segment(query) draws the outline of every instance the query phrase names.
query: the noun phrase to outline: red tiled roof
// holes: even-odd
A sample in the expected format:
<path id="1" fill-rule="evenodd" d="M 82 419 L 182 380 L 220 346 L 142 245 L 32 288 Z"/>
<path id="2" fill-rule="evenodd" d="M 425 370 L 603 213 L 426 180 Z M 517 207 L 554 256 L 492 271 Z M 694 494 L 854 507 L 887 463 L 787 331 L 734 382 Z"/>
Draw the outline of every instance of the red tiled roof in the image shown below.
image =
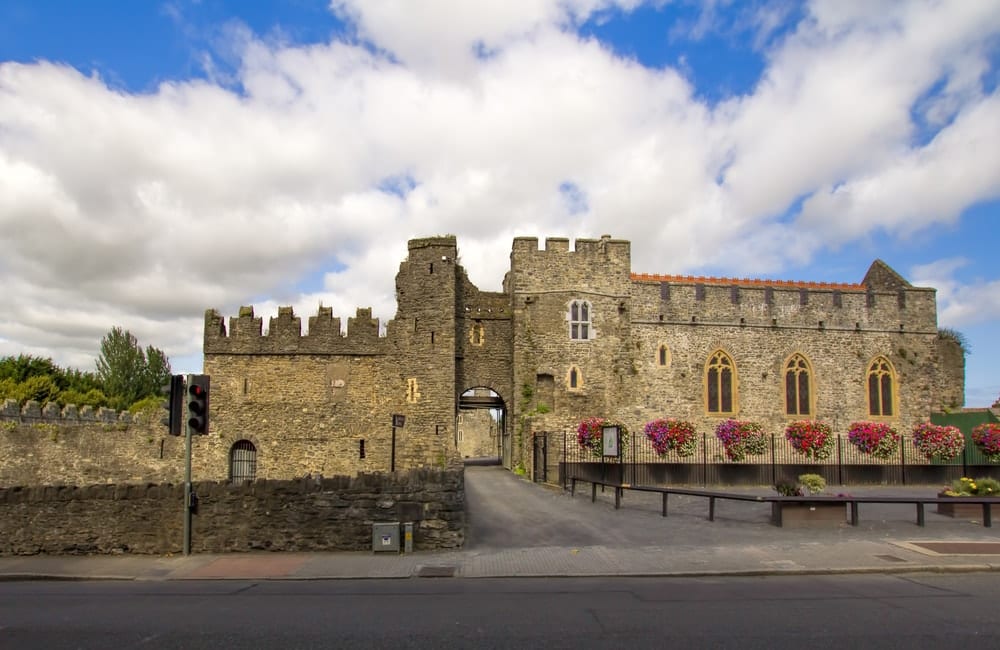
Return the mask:
<path id="1" fill-rule="evenodd" d="M 807 281 L 795 281 L 749 278 L 735 278 L 680 275 L 670 275 L 639 273 L 631 273 L 631 279 L 638 282 L 659 283 L 663 282 L 682 283 L 694 283 L 712 285 L 760 287 L 791 288 L 818 289 L 850 291 L 865 291 L 865 285 L 853 283 L 838 283 Z"/>

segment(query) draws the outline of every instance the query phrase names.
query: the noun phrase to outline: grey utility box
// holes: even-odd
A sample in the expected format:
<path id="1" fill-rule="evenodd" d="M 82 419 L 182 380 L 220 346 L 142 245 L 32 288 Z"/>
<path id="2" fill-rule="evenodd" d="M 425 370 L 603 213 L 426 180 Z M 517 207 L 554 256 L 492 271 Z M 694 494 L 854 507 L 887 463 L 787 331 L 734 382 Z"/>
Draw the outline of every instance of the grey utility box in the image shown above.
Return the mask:
<path id="1" fill-rule="evenodd" d="M 400 549 L 400 522 L 381 522 L 373 524 L 372 548 L 373 552 L 392 552 L 399 553 Z"/>

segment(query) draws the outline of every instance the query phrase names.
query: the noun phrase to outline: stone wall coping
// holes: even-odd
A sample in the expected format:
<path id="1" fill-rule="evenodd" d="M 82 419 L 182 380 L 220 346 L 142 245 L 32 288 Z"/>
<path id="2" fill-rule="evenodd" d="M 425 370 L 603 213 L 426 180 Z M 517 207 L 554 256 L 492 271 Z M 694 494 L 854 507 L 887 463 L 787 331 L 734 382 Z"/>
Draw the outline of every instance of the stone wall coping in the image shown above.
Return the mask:
<path id="1" fill-rule="evenodd" d="M 119 411 L 103 407 L 96 409 L 88 405 L 80 407 L 74 404 L 68 404 L 62 407 L 55 402 L 48 402 L 43 406 L 35 400 L 28 400 L 22 405 L 15 400 L 8 398 L 0 406 L 0 420 L 15 421 L 27 424 L 45 423 L 50 424 L 74 424 L 100 422 L 111 424 L 129 424 L 138 422 L 138 418 L 133 414 L 127 411 Z"/>

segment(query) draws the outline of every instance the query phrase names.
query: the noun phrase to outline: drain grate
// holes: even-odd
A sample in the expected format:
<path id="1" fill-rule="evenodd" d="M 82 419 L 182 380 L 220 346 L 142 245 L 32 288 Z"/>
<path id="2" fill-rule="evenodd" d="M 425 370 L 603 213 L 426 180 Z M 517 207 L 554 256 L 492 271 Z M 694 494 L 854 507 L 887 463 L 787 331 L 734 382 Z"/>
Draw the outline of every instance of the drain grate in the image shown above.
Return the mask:
<path id="1" fill-rule="evenodd" d="M 1000 542 L 913 542 L 912 545 L 934 553 L 951 555 L 956 554 L 995 555 L 1000 555 Z"/>
<path id="2" fill-rule="evenodd" d="M 454 577 L 457 568 L 453 566 L 423 566 L 418 569 L 417 577 L 431 578 L 448 577 Z"/>
<path id="3" fill-rule="evenodd" d="M 892 562 L 905 562 L 908 560 L 891 555 L 886 554 L 882 555 L 876 555 L 875 557 L 882 560 Z"/>

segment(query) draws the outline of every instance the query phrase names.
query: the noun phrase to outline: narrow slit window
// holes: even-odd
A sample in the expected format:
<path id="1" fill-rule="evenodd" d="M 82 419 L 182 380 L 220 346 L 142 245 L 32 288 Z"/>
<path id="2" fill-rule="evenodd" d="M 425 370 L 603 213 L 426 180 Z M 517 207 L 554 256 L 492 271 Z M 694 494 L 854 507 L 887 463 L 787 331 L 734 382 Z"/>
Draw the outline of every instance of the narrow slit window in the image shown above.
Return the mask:
<path id="1" fill-rule="evenodd" d="M 568 390 L 580 390 L 583 386 L 583 380 L 584 380 L 582 372 L 577 366 L 573 365 L 569 369 L 566 376 L 566 385 Z"/>
<path id="2" fill-rule="evenodd" d="M 658 348 L 657 355 L 657 365 L 660 367 L 666 367 L 670 365 L 670 352 L 669 347 L 665 344 L 660 344 Z"/>

